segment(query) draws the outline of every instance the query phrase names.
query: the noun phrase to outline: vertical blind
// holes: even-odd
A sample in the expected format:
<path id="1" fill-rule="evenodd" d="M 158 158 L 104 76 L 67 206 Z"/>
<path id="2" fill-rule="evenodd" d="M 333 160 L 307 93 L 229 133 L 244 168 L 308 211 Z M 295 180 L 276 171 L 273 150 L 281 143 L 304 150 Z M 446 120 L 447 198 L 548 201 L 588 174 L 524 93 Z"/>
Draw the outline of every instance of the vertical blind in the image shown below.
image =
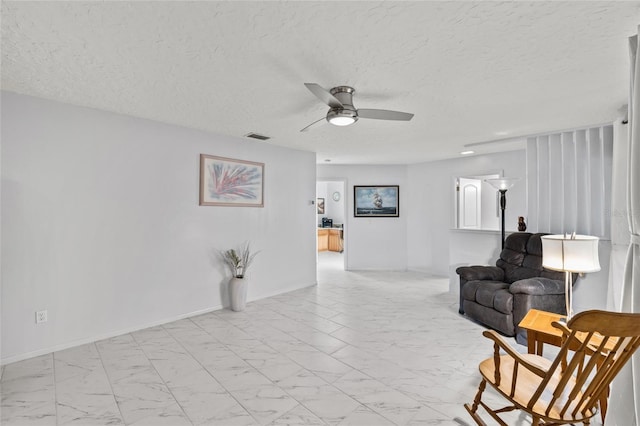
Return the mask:
<path id="1" fill-rule="evenodd" d="M 610 213 L 613 142 L 613 125 L 604 126 L 531 137 L 527 138 L 527 205 L 529 228 L 532 232 L 547 232 L 555 234 L 575 232 L 579 234 L 593 235 L 605 239 L 610 239 Z"/>

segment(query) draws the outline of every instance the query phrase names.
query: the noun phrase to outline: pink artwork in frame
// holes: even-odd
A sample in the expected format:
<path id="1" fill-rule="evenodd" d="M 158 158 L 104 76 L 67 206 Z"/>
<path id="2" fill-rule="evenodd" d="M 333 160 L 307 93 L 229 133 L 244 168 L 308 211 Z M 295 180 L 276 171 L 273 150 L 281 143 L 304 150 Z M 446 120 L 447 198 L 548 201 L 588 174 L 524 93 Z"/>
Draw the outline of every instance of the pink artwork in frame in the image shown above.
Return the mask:
<path id="1" fill-rule="evenodd" d="M 264 207 L 263 197 L 264 191 L 264 163 L 246 161 L 209 155 L 200 154 L 200 205 L 211 206 L 239 206 Z"/>

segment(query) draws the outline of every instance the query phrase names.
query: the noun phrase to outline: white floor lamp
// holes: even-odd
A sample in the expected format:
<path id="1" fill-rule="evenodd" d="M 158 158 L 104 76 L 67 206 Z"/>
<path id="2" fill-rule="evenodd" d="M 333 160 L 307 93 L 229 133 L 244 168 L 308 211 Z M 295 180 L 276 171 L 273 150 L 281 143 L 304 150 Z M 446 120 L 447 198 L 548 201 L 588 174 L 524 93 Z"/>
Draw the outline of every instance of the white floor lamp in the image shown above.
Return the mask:
<path id="1" fill-rule="evenodd" d="M 598 238 L 593 236 L 577 235 L 573 234 L 569 235 L 546 235 L 541 237 L 542 243 L 543 260 L 542 266 L 548 269 L 565 272 L 565 298 L 567 317 L 567 323 L 573 315 L 572 303 L 573 299 L 572 294 L 572 273 L 585 273 L 596 272 L 600 270 L 598 251 Z"/>

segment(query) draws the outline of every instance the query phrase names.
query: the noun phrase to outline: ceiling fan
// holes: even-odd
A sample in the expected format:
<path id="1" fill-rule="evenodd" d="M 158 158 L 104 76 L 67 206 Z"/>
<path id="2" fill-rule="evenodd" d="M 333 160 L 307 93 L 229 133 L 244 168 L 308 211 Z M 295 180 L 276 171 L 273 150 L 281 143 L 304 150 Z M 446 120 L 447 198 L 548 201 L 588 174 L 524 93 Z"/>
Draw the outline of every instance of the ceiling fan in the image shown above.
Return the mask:
<path id="1" fill-rule="evenodd" d="M 409 121 L 415 114 L 395 111 L 376 109 L 357 109 L 353 106 L 352 97 L 355 91 L 352 87 L 346 86 L 338 86 L 333 88 L 328 91 L 315 83 L 305 83 L 305 86 L 318 98 L 330 107 L 325 117 L 314 122 L 299 131 L 304 132 L 313 126 L 325 120 L 334 125 L 339 126 L 346 126 L 355 123 L 360 118 L 388 120 Z"/>

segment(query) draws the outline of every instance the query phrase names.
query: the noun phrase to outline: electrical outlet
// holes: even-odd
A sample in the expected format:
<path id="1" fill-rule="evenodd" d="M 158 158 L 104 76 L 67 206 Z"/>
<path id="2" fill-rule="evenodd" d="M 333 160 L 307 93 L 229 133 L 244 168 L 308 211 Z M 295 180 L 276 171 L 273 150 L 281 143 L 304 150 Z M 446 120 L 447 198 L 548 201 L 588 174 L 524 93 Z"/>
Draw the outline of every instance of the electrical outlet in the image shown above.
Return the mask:
<path id="1" fill-rule="evenodd" d="M 36 323 L 42 323 L 47 322 L 48 319 L 47 310 L 43 310 L 41 311 L 37 311 L 36 314 Z"/>

